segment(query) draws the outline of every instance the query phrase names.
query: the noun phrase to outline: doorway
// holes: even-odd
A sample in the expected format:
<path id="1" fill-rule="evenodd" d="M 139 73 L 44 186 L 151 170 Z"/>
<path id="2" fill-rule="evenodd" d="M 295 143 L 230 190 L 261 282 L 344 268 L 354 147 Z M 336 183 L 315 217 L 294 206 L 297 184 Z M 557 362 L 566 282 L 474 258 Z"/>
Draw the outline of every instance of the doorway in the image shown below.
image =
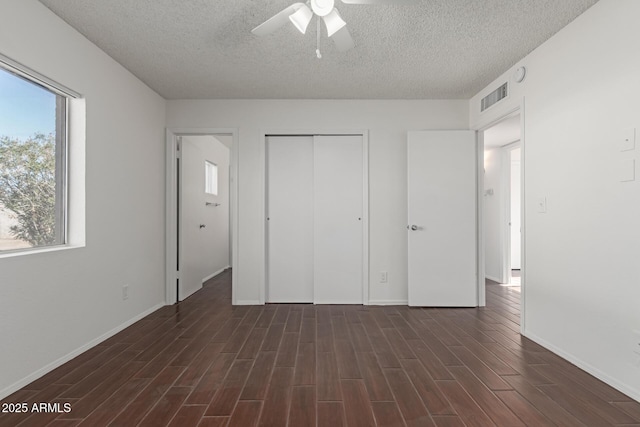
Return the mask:
<path id="1" fill-rule="evenodd" d="M 167 133 L 167 259 L 166 304 L 172 304 L 182 301 L 201 288 L 206 281 L 234 265 L 237 232 L 234 217 L 237 191 L 235 173 L 237 169 L 235 157 L 236 131 L 232 129 L 169 129 Z M 234 273 L 232 269 L 232 287 Z"/>
<path id="2" fill-rule="evenodd" d="M 507 287 L 521 300 L 524 268 L 523 249 L 524 213 L 522 207 L 524 191 L 524 151 L 521 114 L 516 111 L 483 130 L 484 160 L 483 219 L 484 253 L 484 269 L 487 286 L 497 285 Z"/>
<path id="3" fill-rule="evenodd" d="M 178 254 L 179 276 L 177 284 L 178 301 L 182 301 L 201 288 L 205 282 L 230 267 L 229 196 L 230 135 L 219 135 L 187 135 L 178 137 L 179 164 L 178 169 Z"/>

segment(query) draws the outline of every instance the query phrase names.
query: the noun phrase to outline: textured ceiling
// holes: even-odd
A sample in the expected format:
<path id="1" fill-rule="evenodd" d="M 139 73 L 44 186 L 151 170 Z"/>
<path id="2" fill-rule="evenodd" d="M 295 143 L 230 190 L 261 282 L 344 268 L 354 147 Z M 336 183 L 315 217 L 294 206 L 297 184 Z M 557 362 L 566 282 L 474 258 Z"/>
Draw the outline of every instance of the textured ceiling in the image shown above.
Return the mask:
<path id="1" fill-rule="evenodd" d="M 396 99 L 468 99 L 596 2 L 598 0 L 422 0 L 416 5 L 408 6 L 336 4 L 356 43 L 355 49 L 339 53 L 324 33 L 321 39 L 322 60 L 315 57 L 316 32 L 314 22 L 303 36 L 290 24 L 261 39 L 250 30 L 294 2 L 285 0 L 39 0 L 166 99 L 249 98 Z"/>

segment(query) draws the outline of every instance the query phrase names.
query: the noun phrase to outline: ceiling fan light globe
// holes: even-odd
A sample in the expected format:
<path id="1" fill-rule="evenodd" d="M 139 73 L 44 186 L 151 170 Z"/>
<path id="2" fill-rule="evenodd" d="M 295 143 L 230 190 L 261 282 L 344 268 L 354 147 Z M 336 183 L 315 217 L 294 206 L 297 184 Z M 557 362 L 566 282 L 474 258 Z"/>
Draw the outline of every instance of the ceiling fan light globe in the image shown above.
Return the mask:
<path id="1" fill-rule="evenodd" d="M 289 16 L 290 20 L 294 25 L 302 34 L 306 34 L 306 30 L 310 22 L 313 17 L 313 13 L 306 4 L 298 9 L 295 13 Z"/>
<path id="2" fill-rule="evenodd" d="M 334 0 L 310 0 L 311 8 L 315 14 L 319 16 L 324 17 L 331 13 L 334 9 L 334 4 L 335 4 Z"/>
<path id="3" fill-rule="evenodd" d="M 328 37 L 332 36 L 346 25 L 346 23 L 340 16 L 336 8 L 334 8 L 329 14 L 323 17 L 327 30 Z"/>

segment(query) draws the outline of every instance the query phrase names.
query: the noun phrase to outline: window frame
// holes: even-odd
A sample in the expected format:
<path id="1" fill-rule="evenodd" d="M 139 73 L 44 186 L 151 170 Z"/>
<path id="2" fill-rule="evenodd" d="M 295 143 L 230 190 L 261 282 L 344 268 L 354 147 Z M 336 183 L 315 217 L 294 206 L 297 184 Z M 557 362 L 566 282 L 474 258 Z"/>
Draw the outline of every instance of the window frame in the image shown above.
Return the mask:
<path id="1" fill-rule="evenodd" d="M 56 220 L 55 243 L 48 245 L 43 245 L 17 249 L 0 250 L 0 257 L 39 251 L 63 248 L 69 245 L 69 201 L 68 197 L 69 189 L 69 162 L 70 104 L 72 100 L 83 98 L 80 94 L 52 80 L 30 68 L 1 54 L 0 55 L 0 69 L 52 93 L 56 95 L 55 142 L 55 174 L 56 186 L 55 193 L 56 200 L 54 213 Z"/>
<path id="2" fill-rule="evenodd" d="M 205 194 L 212 196 L 218 196 L 219 190 L 219 169 L 217 164 L 208 160 L 205 160 Z M 207 188 L 211 185 L 212 188 L 213 192 L 209 192 Z M 216 177 L 212 180 L 211 177 Z"/>

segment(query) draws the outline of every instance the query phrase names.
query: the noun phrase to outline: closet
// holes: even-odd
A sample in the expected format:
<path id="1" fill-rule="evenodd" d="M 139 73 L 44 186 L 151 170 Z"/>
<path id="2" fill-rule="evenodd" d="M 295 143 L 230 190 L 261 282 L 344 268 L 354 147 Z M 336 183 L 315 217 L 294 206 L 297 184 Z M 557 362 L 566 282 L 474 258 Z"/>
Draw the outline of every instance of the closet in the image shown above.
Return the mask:
<path id="1" fill-rule="evenodd" d="M 311 135 L 266 136 L 266 218 L 267 266 L 266 303 L 363 304 L 363 280 L 365 223 L 364 219 L 365 169 L 363 135 Z"/>

